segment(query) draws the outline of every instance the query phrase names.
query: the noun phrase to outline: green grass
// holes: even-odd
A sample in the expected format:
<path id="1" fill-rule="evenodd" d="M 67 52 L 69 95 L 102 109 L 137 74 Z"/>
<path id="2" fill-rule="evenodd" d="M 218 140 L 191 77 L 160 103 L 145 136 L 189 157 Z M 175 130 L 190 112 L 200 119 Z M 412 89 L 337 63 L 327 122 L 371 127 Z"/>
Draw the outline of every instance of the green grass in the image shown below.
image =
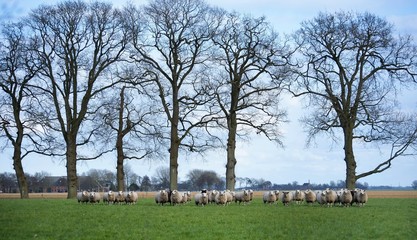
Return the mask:
<path id="1" fill-rule="evenodd" d="M 198 207 L 193 204 L 178 206 L 157 206 L 152 199 L 140 199 L 138 205 L 80 205 L 75 200 L 19 199 L 0 199 L 0 239 L 7 239 L 186 239 L 338 239 L 416 239 L 417 229 L 417 199 L 370 199 L 366 207 L 354 207 L 346 208 L 338 207 L 328 208 L 319 206 L 293 205 L 286 207 L 280 205 L 264 205 L 260 199 L 255 199 L 250 205 L 242 206 L 234 204 L 224 207 L 212 205 L 204 207 Z"/>

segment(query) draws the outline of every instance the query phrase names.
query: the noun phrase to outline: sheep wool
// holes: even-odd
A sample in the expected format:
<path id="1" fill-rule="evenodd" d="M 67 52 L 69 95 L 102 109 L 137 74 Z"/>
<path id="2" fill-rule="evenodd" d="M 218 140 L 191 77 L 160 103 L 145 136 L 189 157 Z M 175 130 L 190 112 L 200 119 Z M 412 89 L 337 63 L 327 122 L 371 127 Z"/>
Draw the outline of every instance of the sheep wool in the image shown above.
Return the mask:
<path id="1" fill-rule="evenodd" d="M 305 198 L 306 203 L 311 205 L 312 204 L 316 201 L 317 198 L 315 193 L 309 189 L 304 192 Z"/>
<path id="2" fill-rule="evenodd" d="M 115 194 L 114 192 L 110 190 L 110 191 L 104 193 L 103 198 L 103 203 L 108 203 L 108 204 L 112 203 L 113 204 L 115 200 Z"/>
<path id="3" fill-rule="evenodd" d="M 125 194 L 125 203 L 128 204 L 136 204 L 138 200 L 138 196 L 137 192 L 131 191 L 130 191 Z"/>
<path id="4" fill-rule="evenodd" d="M 244 191 L 237 192 L 235 195 L 235 203 L 239 202 L 239 205 L 242 201 L 245 204 L 249 202 L 250 200 L 250 194 L 249 190 L 242 190 Z"/>
<path id="5" fill-rule="evenodd" d="M 268 191 L 263 193 L 263 200 L 264 204 L 268 203 L 271 204 L 275 203 L 277 199 L 277 197 L 275 191 Z"/>
<path id="6" fill-rule="evenodd" d="M 203 192 L 204 193 L 199 193 L 195 194 L 194 198 L 195 200 L 195 204 L 198 206 L 199 205 L 203 206 L 208 204 L 208 197 L 207 193 Z"/>
<path id="7" fill-rule="evenodd" d="M 179 191 L 177 190 L 173 190 L 171 194 L 171 203 L 172 205 L 176 205 L 182 203 L 183 197 Z"/>
<path id="8" fill-rule="evenodd" d="M 284 206 L 289 206 L 289 203 L 291 203 L 293 199 L 293 197 L 292 192 L 288 191 L 283 191 L 282 193 L 281 200 Z"/>
<path id="9" fill-rule="evenodd" d="M 158 205 L 162 205 L 162 206 L 166 203 L 168 202 L 168 192 L 165 190 L 161 190 L 155 194 L 155 201 Z"/>
<path id="10" fill-rule="evenodd" d="M 91 192 L 90 195 L 89 199 L 90 203 L 99 203 L 101 199 L 101 197 L 100 193 L 96 192 Z"/>
<path id="11" fill-rule="evenodd" d="M 227 198 L 226 191 L 221 191 L 216 194 L 215 201 L 217 205 L 221 205 L 225 206 L 227 203 Z"/>
<path id="12" fill-rule="evenodd" d="M 90 196 L 89 192 L 85 191 L 81 191 L 83 192 L 78 192 L 77 195 L 77 199 L 78 203 L 85 203 L 89 202 L 89 194 Z"/>
<path id="13" fill-rule="evenodd" d="M 345 189 L 344 188 L 341 192 L 340 197 L 340 202 L 343 206 L 347 207 L 350 206 L 351 203 L 353 199 L 352 195 L 350 191 L 351 190 Z"/>
<path id="14" fill-rule="evenodd" d="M 356 199 L 357 203 L 359 206 L 363 206 L 367 203 L 368 199 L 368 196 L 366 191 L 362 189 L 359 189 L 356 193 Z"/>

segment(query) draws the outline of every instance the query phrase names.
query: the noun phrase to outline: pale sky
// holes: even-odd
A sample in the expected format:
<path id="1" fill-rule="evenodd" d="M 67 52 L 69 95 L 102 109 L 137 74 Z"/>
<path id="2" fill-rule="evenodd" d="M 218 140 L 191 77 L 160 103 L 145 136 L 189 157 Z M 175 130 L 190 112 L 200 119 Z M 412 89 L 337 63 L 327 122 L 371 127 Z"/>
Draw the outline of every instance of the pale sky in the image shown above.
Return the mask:
<path id="1" fill-rule="evenodd" d="M 301 99 L 286 97 L 283 102 L 288 114 L 289 123 L 283 125 L 284 136 L 283 141 L 285 148 L 278 147 L 273 143 L 267 141 L 264 137 L 254 136 L 250 141 L 238 143 L 236 173 L 237 177 L 245 177 L 268 180 L 274 183 L 282 184 L 294 182 L 329 183 L 330 181 L 345 180 L 345 166 L 343 153 L 342 142 L 335 143 L 325 137 L 317 139 L 316 144 L 307 148 L 305 144 L 306 136 L 298 120 L 305 112 L 301 107 Z M 393 23 L 398 32 L 412 34 L 417 42 L 417 3 L 413 0 L 355 0 L 345 1 L 323 0 L 316 1 L 310 0 L 255 0 L 207 0 L 211 4 L 226 9 L 250 14 L 256 17 L 264 15 L 279 34 L 289 34 L 300 27 L 300 21 L 312 19 L 321 11 L 333 12 L 341 10 L 362 12 L 367 11 L 382 17 Z M 370 185 L 409 186 L 417 177 L 417 159 L 413 157 L 404 157 L 394 160 L 391 168 L 382 173 L 359 179 L 359 182 L 366 182 Z M 190 157 L 186 160 L 184 156 L 179 156 L 179 181 L 184 180 L 191 169 L 215 170 L 220 176 L 225 176 L 226 150 L 219 149 L 206 155 L 205 159 Z M 368 146 L 356 145 L 355 150 L 357 165 L 357 173 L 368 171 L 376 167 L 387 155 L 387 149 Z M 29 157 L 23 161 L 24 171 L 32 174 L 36 172 L 45 171 L 55 175 L 66 175 L 65 161 L 35 156 Z M 58 2 L 54 0 L 41 1 L 37 0 L 0 0 L 0 14 L 4 16 L 11 12 L 17 12 L 24 15 L 31 9 L 42 3 L 48 4 Z M 165 159 L 153 162 L 135 161 L 129 161 L 132 170 L 140 176 L 146 175 L 151 176 L 155 175 L 155 169 L 161 166 L 168 167 L 168 155 Z M 107 169 L 115 171 L 116 161 L 115 154 L 98 160 L 78 163 L 78 173 L 86 172 L 90 169 Z M 401 94 L 402 107 L 415 110 L 417 106 L 416 90 L 411 90 Z M 1 153 L 0 166 L 0 172 L 14 172 L 10 152 Z M 118 6 L 124 5 L 124 1 L 112 1 Z M 141 4 L 148 1 L 135 0 L 130 2 Z"/>

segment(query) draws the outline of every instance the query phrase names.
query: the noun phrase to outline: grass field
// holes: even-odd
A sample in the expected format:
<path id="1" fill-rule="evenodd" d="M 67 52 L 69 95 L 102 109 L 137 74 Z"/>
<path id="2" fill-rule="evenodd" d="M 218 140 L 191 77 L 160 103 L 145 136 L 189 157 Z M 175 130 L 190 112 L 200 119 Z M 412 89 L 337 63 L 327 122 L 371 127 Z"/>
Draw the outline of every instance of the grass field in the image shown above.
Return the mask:
<path id="1" fill-rule="evenodd" d="M 213 205 L 198 207 L 193 204 L 178 206 L 157 206 L 151 197 L 142 196 L 137 205 L 102 205 L 78 204 L 76 200 L 48 198 L 41 199 L 0 199 L 0 239 L 138 239 L 285 239 L 406 239 L 416 239 L 417 233 L 417 198 L 370 198 L 368 204 L 364 207 L 352 207 L 348 208 L 338 207 L 327 208 L 316 205 L 311 206 L 303 205 L 293 205 L 286 207 L 280 205 L 264 205 L 258 196 L 252 203 L 246 206 L 234 204 L 224 207 Z"/>

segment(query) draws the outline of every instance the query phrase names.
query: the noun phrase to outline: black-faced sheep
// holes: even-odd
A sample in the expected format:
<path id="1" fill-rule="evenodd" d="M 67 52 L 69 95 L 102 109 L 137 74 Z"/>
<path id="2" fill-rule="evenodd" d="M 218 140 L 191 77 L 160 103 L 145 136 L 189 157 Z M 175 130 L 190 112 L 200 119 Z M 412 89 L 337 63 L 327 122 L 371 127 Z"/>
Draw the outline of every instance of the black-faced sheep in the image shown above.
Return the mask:
<path id="1" fill-rule="evenodd" d="M 89 192 L 85 191 L 81 191 L 83 192 L 79 192 L 78 191 L 77 196 L 78 203 L 85 203 L 89 202 Z"/>
<path id="2" fill-rule="evenodd" d="M 138 200 L 138 196 L 137 192 L 132 191 L 128 191 L 130 192 L 125 193 L 125 203 L 128 204 L 136 204 Z"/>
<path id="3" fill-rule="evenodd" d="M 242 190 L 244 191 L 236 192 L 235 195 L 235 203 L 239 202 L 239 205 L 242 201 L 245 204 L 249 202 L 250 200 L 250 194 L 249 190 Z"/>
<path id="4" fill-rule="evenodd" d="M 168 202 L 169 202 L 168 199 L 168 192 L 165 190 L 161 190 L 155 194 L 155 202 L 158 204 L 163 205 Z"/>
<path id="5" fill-rule="evenodd" d="M 293 199 L 293 197 L 292 192 L 288 191 L 284 191 L 280 192 L 282 193 L 280 197 L 282 202 L 284 206 L 289 206 L 289 203 L 291 203 Z"/>
<path id="6" fill-rule="evenodd" d="M 206 192 L 202 192 L 204 193 L 198 193 L 194 195 L 195 203 L 196 205 L 200 205 L 203 206 L 208 204 L 208 196 Z"/>

